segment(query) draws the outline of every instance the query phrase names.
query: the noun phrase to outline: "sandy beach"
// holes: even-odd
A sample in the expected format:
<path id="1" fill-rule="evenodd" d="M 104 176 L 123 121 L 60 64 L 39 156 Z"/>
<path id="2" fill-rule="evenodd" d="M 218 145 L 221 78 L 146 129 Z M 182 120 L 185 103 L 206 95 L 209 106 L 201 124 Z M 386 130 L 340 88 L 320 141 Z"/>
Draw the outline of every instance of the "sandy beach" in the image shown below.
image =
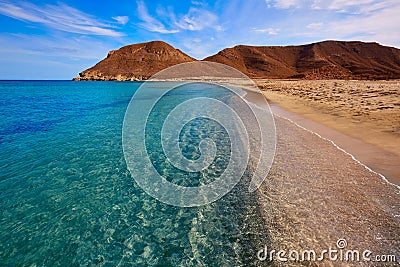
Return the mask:
<path id="1" fill-rule="evenodd" d="M 330 247 L 337 249 L 336 243 L 340 239 L 346 240 L 347 244 L 346 249 L 362 251 L 368 249 L 375 255 L 395 255 L 399 260 L 400 234 L 400 193 L 399 188 L 386 182 L 378 175 L 368 170 L 329 142 L 301 128 L 288 120 L 275 116 L 278 141 L 275 160 L 270 173 L 260 189 L 259 194 L 259 204 L 262 208 L 271 243 L 270 250 L 300 251 L 310 249 L 320 252 Z M 326 261 L 308 262 L 273 262 L 278 266 L 372 266 L 372 262 Z M 399 263 L 386 263 L 375 266 L 395 266 Z"/>
<path id="2" fill-rule="evenodd" d="M 346 239 L 348 249 L 371 250 L 375 255 L 392 254 L 399 259 L 400 235 L 400 193 L 398 185 L 400 180 L 399 168 L 400 164 L 400 100 L 399 91 L 400 81 L 300 81 L 278 80 L 258 80 L 257 83 L 269 101 L 275 117 L 278 141 L 275 160 L 270 173 L 260 190 L 259 203 L 263 208 L 264 216 L 271 240 L 271 250 L 300 250 L 312 249 L 320 251 L 329 247 L 336 248 L 336 242 L 340 239 Z M 299 265 L 326 266 L 371 266 L 371 262 L 322 261 L 322 262 L 303 262 Z M 300 263 L 275 261 L 276 266 L 298 266 Z M 385 263 L 377 263 L 377 266 L 395 266 L 399 263 Z M 385 174 L 390 182 L 372 170 Z M 340 150 L 336 145 L 346 150 Z M 374 170 L 368 169 L 364 164 Z"/>
<path id="3" fill-rule="evenodd" d="M 267 99 L 292 112 L 330 127 L 348 135 L 377 146 L 385 150 L 400 156 L 400 81 L 396 80 L 389 81 L 317 80 L 257 80 L 256 82 L 263 91 Z"/>

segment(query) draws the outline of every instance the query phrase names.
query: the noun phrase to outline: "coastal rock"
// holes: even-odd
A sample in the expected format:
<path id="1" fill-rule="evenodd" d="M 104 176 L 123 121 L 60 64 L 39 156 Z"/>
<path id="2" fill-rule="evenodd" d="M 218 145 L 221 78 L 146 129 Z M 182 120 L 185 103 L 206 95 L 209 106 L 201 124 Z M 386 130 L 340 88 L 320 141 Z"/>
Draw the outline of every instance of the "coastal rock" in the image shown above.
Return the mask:
<path id="1" fill-rule="evenodd" d="M 179 50 L 164 42 L 160 41 L 153 41 L 151 42 L 136 44 L 125 46 L 117 50 L 113 50 L 108 53 L 107 57 L 92 67 L 80 73 L 79 76 L 74 78 L 73 80 L 97 80 L 101 81 L 106 80 L 127 81 L 146 80 L 154 74 L 164 69 L 177 64 L 194 61 L 194 59 Z"/>

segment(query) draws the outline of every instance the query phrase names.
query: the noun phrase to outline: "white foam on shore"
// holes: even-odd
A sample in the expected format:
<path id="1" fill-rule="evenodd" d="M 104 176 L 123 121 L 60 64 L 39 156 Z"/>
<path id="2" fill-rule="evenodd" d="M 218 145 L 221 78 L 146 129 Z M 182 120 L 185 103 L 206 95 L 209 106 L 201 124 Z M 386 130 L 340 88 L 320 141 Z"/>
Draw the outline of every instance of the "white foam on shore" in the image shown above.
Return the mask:
<path id="1" fill-rule="evenodd" d="M 327 138 L 322 136 L 319 134 L 300 125 L 288 118 L 276 114 L 272 114 L 278 117 L 286 120 L 304 130 L 311 133 L 324 140 L 329 142 L 335 147 L 339 150 L 350 156 L 353 160 L 362 166 L 368 171 L 377 175 L 385 182 L 390 185 L 395 187 L 400 190 L 400 185 L 395 184 L 388 181 L 386 177 L 383 175 L 375 171 L 355 158 L 355 156 L 348 152 L 344 149 L 339 146 L 333 141 Z M 397 193 L 400 194 L 400 191 Z"/>

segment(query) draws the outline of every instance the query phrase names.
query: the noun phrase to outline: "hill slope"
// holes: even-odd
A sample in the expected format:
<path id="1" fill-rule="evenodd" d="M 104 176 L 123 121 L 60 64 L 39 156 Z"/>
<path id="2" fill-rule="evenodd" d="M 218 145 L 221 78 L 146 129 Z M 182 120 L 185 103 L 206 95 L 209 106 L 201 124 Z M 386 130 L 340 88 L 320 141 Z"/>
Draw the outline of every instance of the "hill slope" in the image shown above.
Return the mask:
<path id="1" fill-rule="evenodd" d="M 204 61 L 211 61 L 225 64 L 235 68 L 252 78 L 279 78 L 322 79 L 400 79 L 400 49 L 380 45 L 376 43 L 333 41 L 324 41 L 311 44 L 296 46 L 247 46 L 241 45 L 225 49 L 212 56 L 205 58 Z M 92 67 L 80 73 L 74 80 L 144 80 L 161 70 L 180 63 L 195 61 L 196 60 L 177 49 L 162 41 L 152 41 L 154 42 L 143 43 L 125 46 L 117 50 L 110 51 L 107 57 Z"/>
<path id="2" fill-rule="evenodd" d="M 74 80 L 142 80 L 147 79 L 156 73 L 164 69 L 177 64 L 194 61 L 194 59 L 179 50 L 164 42 L 160 41 L 151 41 L 153 42 L 142 43 L 125 46 L 117 50 L 113 50 L 108 53 L 107 57 L 92 67 L 80 73 Z"/>
<path id="3" fill-rule="evenodd" d="M 375 43 L 333 41 L 325 41 L 312 44 L 297 46 L 245 46 L 241 45 L 225 49 L 214 55 L 206 58 L 203 60 L 223 63 L 233 67 L 241 71 L 252 78 L 294 78 L 317 79 L 377 79 L 400 78 L 400 50 L 395 48 L 383 46 Z"/>

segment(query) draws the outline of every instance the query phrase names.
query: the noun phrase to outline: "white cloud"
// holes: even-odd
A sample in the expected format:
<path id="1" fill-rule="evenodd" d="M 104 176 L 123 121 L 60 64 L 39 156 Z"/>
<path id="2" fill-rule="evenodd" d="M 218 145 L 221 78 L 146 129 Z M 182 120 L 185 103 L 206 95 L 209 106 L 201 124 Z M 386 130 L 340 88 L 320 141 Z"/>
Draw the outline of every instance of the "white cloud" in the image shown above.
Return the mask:
<path id="1" fill-rule="evenodd" d="M 105 57 L 108 51 L 114 48 L 113 45 L 106 42 L 97 40 L 94 38 L 86 36 L 69 37 L 55 36 L 47 36 L 27 34 L 11 34 L 7 35 L 5 34 L 0 36 L 0 54 L 3 56 L 7 54 L 16 55 L 20 56 L 25 54 L 28 55 L 36 55 L 43 58 L 48 58 L 57 59 L 62 58 L 62 61 L 73 60 L 86 60 L 88 59 L 97 61 L 101 58 Z M 92 48 L 96 46 L 96 50 Z"/>
<path id="2" fill-rule="evenodd" d="M 115 48 L 114 38 L 110 38 L 99 40 L 96 36 L 82 35 L 69 36 L 65 37 L 60 32 L 50 36 L 46 35 L 22 34 L 8 34 L 4 33 L 0 35 L 0 59 L 1 63 L 0 74 L 0 78 L 5 79 L 70 79 L 83 70 L 93 65 L 101 59 L 106 57 L 108 51 Z"/>
<path id="3" fill-rule="evenodd" d="M 273 7 L 283 9 L 295 8 L 299 8 L 302 2 L 301 0 L 266 0 L 268 7 Z"/>
<path id="4" fill-rule="evenodd" d="M 301 8 L 319 10 L 330 10 L 338 12 L 347 12 L 359 14 L 363 14 L 394 5 L 399 2 L 397 0 L 335 0 L 273 0 L 265 0 L 269 8 L 273 7 L 279 9 L 296 9 Z"/>
<path id="5" fill-rule="evenodd" d="M 360 7 L 359 12 L 363 14 L 368 14 L 374 12 L 384 9 L 397 6 L 399 3 L 396 1 L 381 1 L 383 2 L 378 2 L 367 5 Z"/>
<path id="6" fill-rule="evenodd" d="M 144 23 L 139 24 L 144 28 L 150 31 L 162 33 L 176 33 L 181 30 L 190 31 L 199 31 L 207 28 L 211 28 L 218 31 L 222 31 L 225 29 L 220 25 L 218 25 L 218 17 L 213 13 L 205 9 L 200 8 L 196 7 L 191 7 L 187 13 L 179 16 L 175 15 L 172 8 L 167 8 L 167 10 L 161 7 L 156 8 L 157 19 L 149 14 L 148 10 L 146 6 L 142 0 L 139 1 L 137 1 L 139 17 Z M 199 5 L 199 3 L 195 1 L 194 5 Z"/>
<path id="7" fill-rule="evenodd" d="M 200 59 L 208 56 L 212 54 L 213 54 L 214 45 L 210 41 L 208 42 L 195 42 L 191 39 L 184 39 L 182 44 L 183 44 L 184 49 L 185 53 L 187 53 L 191 56 L 195 58 Z"/>
<path id="8" fill-rule="evenodd" d="M 268 33 L 270 35 L 277 35 L 279 30 L 280 29 L 267 28 L 263 28 L 265 29 L 254 29 L 251 31 L 258 33 Z"/>
<path id="9" fill-rule="evenodd" d="M 339 0 L 333 0 L 335 1 L 327 0 L 313 0 L 311 6 L 312 9 L 319 9 L 330 10 L 340 12 L 346 12 L 354 14 L 363 14 L 365 15 L 383 9 L 397 6 L 399 4 L 398 0 Z"/>
<path id="10" fill-rule="evenodd" d="M 62 31 L 82 34 L 99 35 L 111 36 L 115 37 L 119 36 L 123 36 L 123 34 L 112 29 L 113 27 L 109 24 L 97 20 L 92 16 L 82 12 L 65 4 L 53 5 L 48 5 L 41 7 L 27 2 L 13 3 L 0 2 L 0 14 L 16 19 L 29 22 L 40 23 L 54 29 Z"/>
<path id="11" fill-rule="evenodd" d="M 188 13 L 186 14 L 181 18 L 177 21 L 175 21 L 175 23 L 179 28 L 192 31 L 196 31 L 201 30 L 208 27 L 216 27 L 219 25 L 216 25 L 218 18 L 216 15 L 209 11 L 202 9 L 194 8 L 190 8 Z"/>
<path id="12" fill-rule="evenodd" d="M 311 23 L 306 26 L 307 28 L 312 29 L 316 29 L 321 28 L 324 24 L 321 22 L 317 22 L 319 23 Z"/>
<path id="13" fill-rule="evenodd" d="M 137 1 L 138 11 L 139 18 L 144 22 L 139 25 L 142 27 L 150 31 L 155 32 L 166 34 L 175 33 L 179 32 L 180 31 L 176 29 L 168 30 L 163 23 L 151 16 L 150 15 L 143 1 Z"/>
<path id="14" fill-rule="evenodd" d="M 118 16 L 114 17 L 111 17 L 118 22 L 120 24 L 124 25 L 129 21 L 129 17 L 127 16 Z"/>
<path id="15" fill-rule="evenodd" d="M 329 3 L 325 3 L 328 9 L 334 10 L 338 10 L 345 11 L 347 8 L 356 7 L 362 6 L 368 4 L 370 4 L 375 1 L 373 0 L 336 0 L 332 1 L 329 1 Z"/>
<path id="16" fill-rule="evenodd" d="M 204 7 L 208 5 L 207 2 L 202 1 L 198 1 L 192 0 L 191 3 L 192 5 L 203 6 Z"/>
<path id="17" fill-rule="evenodd" d="M 253 30 L 254 33 L 268 33 L 269 31 L 277 28 L 286 30 L 278 32 L 279 36 L 279 41 L 285 44 L 302 43 L 323 40 L 355 40 L 371 42 L 377 42 L 382 44 L 396 47 L 400 47 L 400 26 L 400 1 L 396 0 L 308 0 L 302 1 L 268 0 L 267 3 L 272 8 L 280 8 L 289 15 L 278 21 L 272 21 L 268 24 L 271 28 L 258 28 Z"/>
<path id="18" fill-rule="evenodd" d="M 397 26 L 400 25 L 400 1 L 397 5 L 392 2 L 390 6 L 386 0 L 385 7 L 378 5 L 361 13 L 361 9 L 358 10 L 360 13 L 343 16 L 332 19 L 306 24 L 305 27 L 300 25 L 296 27 L 286 29 L 288 36 L 295 37 L 302 37 L 320 40 L 326 39 L 347 40 L 355 40 L 373 42 L 378 42 L 385 45 L 400 47 L 400 39 L 396 37 L 400 35 L 400 28 Z M 370 10 L 375 10 L 374 12 L 370 12 Z M 323 20 L 323 17 L 318 18 Z"/>
<path id="19" fill-rule="evenodd" d="M 366 16 L 357 16 L 351 17 L 339 22 L 333 22 L 328 25 L 328 30 L 341 36 L 354 36 L 354 38 L 366 41 L 378 41 L 387 45 L 400 46 L 400 40 L 396 37 L 400 36 L 400 28 L 397 26 L 400 25 L 400 2 L 398 5 L 390 8 L 383 9 L 377 12 L 372 13 Z"/>

